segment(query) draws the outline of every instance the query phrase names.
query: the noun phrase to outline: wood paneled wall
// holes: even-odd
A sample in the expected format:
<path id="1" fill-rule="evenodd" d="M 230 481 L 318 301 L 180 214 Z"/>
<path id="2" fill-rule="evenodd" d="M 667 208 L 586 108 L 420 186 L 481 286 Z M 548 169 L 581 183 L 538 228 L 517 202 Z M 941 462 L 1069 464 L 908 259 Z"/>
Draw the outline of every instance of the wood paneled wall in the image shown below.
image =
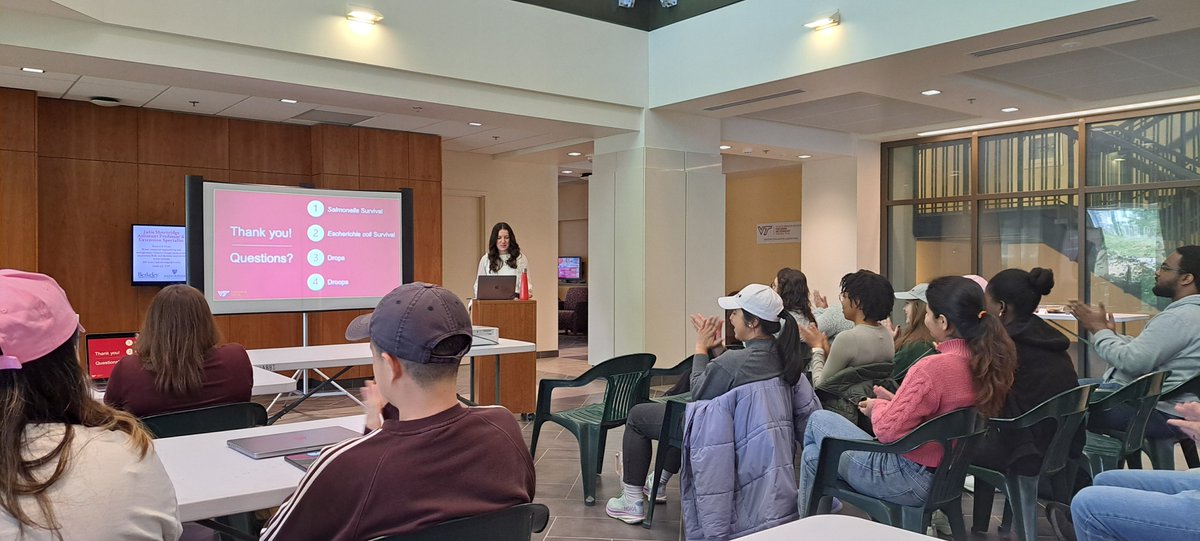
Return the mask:
<path id="1" fill-rule="evenodd" d="M 232 119 L 124 107 L 102 108 L 85 102 L 39 98 L 33 92 L 0 88 L 0 267 L 36 270 L 57 278 L 90 332 L 136 330 L 157 288 L 130 286 L 130 225 L 135 223 L 184 224 L 184 176 L 191 174 L 232 182 L 292 185 L 310 184 L 322 188 L 378 190 L 414 189 L 414 278 L 423 281 L 441 283 L 441 157 L 439 136 L 350 127 L 297 125 Z M 294 314 L 220 316 L 218 320 L 226 339 L 253 348 L 293 346 L 301 343 L 301 316 Z M 311 344 L 342 343 L 345 325 L 362 311 L 313 313 L 309 320 Z"/>

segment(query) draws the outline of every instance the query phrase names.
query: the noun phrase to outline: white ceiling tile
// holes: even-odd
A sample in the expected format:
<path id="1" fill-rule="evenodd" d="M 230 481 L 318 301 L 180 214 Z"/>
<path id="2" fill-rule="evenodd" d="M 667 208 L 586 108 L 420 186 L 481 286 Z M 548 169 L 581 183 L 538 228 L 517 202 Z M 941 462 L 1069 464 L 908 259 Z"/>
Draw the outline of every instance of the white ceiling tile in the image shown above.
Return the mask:
<path id="1" fill-rule="evenodd" d="M 202 114 L 215 114 L 232 106 L 250 96 L 243 95 L 177 87 L 171 87 L 144 105 L 150 108 Z M 194 105 L 190 101 L 198 102 Z"/>
<path id="2" fill-rule="evenodd" d="M 58 98 L 62 96 L 79 77 L 78 75 L 52 72 L 47 72 L 39 74 L 23 72 L 20 67 L 6 67 L 0 67 L 0 87 L 13 88 L 36 91 L 42 96 Z"/>
<path id="3" fill-rule="evenodd" d="M 495 154 L 539 146 L 567 140 L 574 139 L 573 137 L 554 134 L 542 134 L 520 139 L 512 139 L 476 149 L 474 151 L 490 154 Z"/>
<path id="4" fill-rule="evenodd" d="M 443 140 L 442 145 L 443 150 L 450 151 L 468 151 L 472 149 L 472 147 L 469 142 L 465 142 L 460 139 L 459 142 Z"/>
<path id="5" fill-rule="evenodd" d="M 141 107 L 168 88 L 164 85 L 148 84 L 86 76 L 82 76 L 67 92 L 64 97 L 70 99 L 87 100 L 92 97 L 101 96 L 116 98 L 124 105 Z"/>
<path id="6" fill-rule="evenodd" d="M 439 122 L 438 119 L 406 115 L 398 114 L 385 114 L 357 124 L 355 126 L 404 131 L 419 131 L 419 129 Z"/>
<path id="7" fill-rule="evenodd" d="M 386 114 L 378 111 L 365 110 L 352 108 L 333 106 L 322 105 L 315 108 L 319 110 L 339 113 L 373 117 L 377 117 Z"/>
<path id="8" fill-rule="evenodd" d="M 217 113 L 223 116 L 261 120 L 282 121 L 306 112 L 316 107 L 318 105 L 304 102 L 292 104 L 280 102 L 278 98 L 250 97 L 231 106 Z"/>
<path id="9" fill-rule="evenodd" d="M 451 139 L 486 132 L 497 128 L 486 126 L 471 126 L 467 122 L 459 121 L 443 121 L 422 127 L 421 132 L 440 135 L 445 139 Z"/>

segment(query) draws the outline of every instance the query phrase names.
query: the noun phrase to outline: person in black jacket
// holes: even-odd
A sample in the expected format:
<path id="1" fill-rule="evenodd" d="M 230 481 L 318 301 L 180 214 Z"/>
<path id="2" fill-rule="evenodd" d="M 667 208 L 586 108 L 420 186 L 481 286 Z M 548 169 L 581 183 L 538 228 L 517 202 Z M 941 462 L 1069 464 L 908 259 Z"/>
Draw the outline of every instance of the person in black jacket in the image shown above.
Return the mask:
<path id="1" fill-rule="evenodd" d="M 1014 418 L 1029 411 L 1046 400 L 1077 386 L 1077 374 L 1068 353 L 1070 342 L 1067 337 L 1034 314 L 1043 296 L 1050 293 L 1055 283 L 1052 269 L 1035 268 L 1028 272 L 1020 269 L 1005 269 L 990 280 L 986 289 L 987 312 L 999 317 L 1016 346 L 1018 364 L 1013 385 L 1001 414 L 1004 418 Z M 974 463 L 988 468 L 1024 476 L 1036 475 L 1041 466 L 1041 459 L 1054 433 L 1054 423 L 1042 423 L 1033 427 L 1024 437 L 1006 437 L 1003 442 L 993 437 L 986 438 L 978 451 Z M 1081 450 L 1083 441 L 1080 436 L 1072 450 Z"/>

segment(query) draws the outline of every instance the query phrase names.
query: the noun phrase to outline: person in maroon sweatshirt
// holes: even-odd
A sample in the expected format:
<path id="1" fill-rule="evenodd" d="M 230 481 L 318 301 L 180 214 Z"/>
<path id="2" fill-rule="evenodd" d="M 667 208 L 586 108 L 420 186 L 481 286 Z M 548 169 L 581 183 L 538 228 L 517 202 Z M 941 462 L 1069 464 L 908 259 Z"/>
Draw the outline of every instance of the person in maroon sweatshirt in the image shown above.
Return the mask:
<path id="1" fill-rule="evenodd" d="M 532 460 L 513 415 L 501 406 L 463 408 L 456 399 L 456 377 L 461 358 L 471 347 L 471 323 L 463 303 L 450 291 L 424 282 L 401 285 L 383 298 L 372 314 L 361 316 L 351 323 L 345 334 L 349 340 L 371 339 L 374 379 L 363 389 L 367 434 L 327 448 L 310 466 L 294 494 L 287 499 L 261 533 L 262 541 L 287 540 L 355 541 L 413 532 L 453 519 L 491 512 L 533 501 L 536 477 Z M 396 414 L 384 417 L 384 408 L 392 405 Z"/>

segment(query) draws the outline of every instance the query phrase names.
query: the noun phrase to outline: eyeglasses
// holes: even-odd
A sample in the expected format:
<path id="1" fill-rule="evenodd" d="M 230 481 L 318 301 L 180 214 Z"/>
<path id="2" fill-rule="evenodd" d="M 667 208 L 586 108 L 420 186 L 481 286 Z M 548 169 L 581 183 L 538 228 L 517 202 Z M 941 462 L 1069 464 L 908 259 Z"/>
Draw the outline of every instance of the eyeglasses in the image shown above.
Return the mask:
<path id="1" fill-rule="evenodd" d="M 1158 267 L 1162 271 L 1170 271 L 1180 273 L 1183 269 L 1179 267 L 1172 267 L 1168 265 L 1164 262 Z M 1187 272 L 1183 274 L 1188 274 Z"/>

